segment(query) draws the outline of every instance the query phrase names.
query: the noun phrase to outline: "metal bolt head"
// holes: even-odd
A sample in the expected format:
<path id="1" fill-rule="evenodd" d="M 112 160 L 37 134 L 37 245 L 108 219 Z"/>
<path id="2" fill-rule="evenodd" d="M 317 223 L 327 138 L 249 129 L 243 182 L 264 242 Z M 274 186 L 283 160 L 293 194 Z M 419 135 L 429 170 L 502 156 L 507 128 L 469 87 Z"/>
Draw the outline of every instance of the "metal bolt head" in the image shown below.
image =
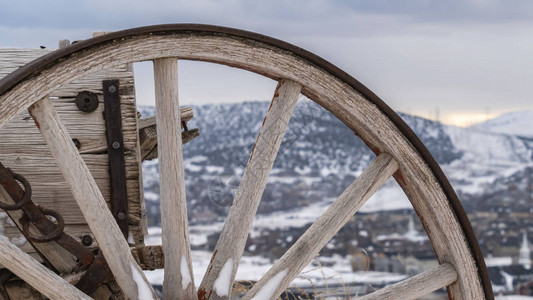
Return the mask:
<path id="1" fill-rule="evenodd" d="M 116 91 L 117 90 L 115 85 L 111 85 L 108 87 L 108 91 L 111 93 L 115 93 Z"/>
<path id="2" fill-rule="evenodd" d="M 115 149 L 119 149 L 120 147 L 120 143 L 118 141 L 114 141 L 112 144 L 112 148 Z"/>
<path id="3" fill-rule="evenodd" d="M 119 220 L 124 220 L 126 217 L 125 213 L 123 212 L 119 212 L 117 216 Z"/>
<path id="4" fill-rule="evenodd" d="M 78 94 L 75 101 L 76 105 L 80 111 L 88 113 L 95 111 L 98 107 L 99 106 L 99 102 L 98 97 L 94 93 L 86 91 L 85 91 L 78 93 Z"/>
<path id="5" fill-rule="evenodd" d="M 86 235 L 82 237 L 81 241 L 84 246 L 88 246 L 92 245 L 93 241 L 93 239 L 90 235 Z"/>

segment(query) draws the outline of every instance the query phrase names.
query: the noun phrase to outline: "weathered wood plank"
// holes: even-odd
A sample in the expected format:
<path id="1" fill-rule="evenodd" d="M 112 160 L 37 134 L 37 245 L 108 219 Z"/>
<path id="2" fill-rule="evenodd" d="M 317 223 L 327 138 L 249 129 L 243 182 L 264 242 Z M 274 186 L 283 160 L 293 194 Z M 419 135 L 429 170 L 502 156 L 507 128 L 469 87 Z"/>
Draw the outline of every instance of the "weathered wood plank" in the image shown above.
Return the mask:
<path id="1" fill-rule="evenodd" d="M 389 155 L 382 152 L 376 159 L 338 198 L 306 231 L 295 243 L 254 286 L 245 296 L 244 299 L 250 299 L 261 294 L 261 299 L 276 299 L 319 252 L 377 190 L 398 170 L 398 163 Z M 276 286 L 265 287 L 272 282 L 276 278 Z M 270 296 L 265 297 L 266 293 Z"/>
<path id="2" fill-rule="evenodd" d="M 433 269 L 414 276 L 395 284 L 383 288 L 365 296 L 356 299 L 361 300 L 385 300 L 408 299 L 415 299 L 429 294 L 453 283 L 457 280 L 458 275 L 452 264 L 445 263 Z"/>
<path id="3" fill-rule="evenodd" d="M 157 128 L 158 132 L 157 138 L 159 157 L 160 198 L 163 250 L 166 260 L 163 288 L 163 299 L 197 299 L 193 278 L 188 228 L 187 207 L 185 189 L 185 176 L 183 163 L 181 125 L 178 92 L 178 62 L 176 58 L 165 58 L 154 60 L 154 72 Z"/>
<path id="4" fill-rule="evenodd" d="M 63 274 L 68 274 L 74 271 L 78 265 L 74 256 L 59 245 L 54 241 L 47 243 L 35 243 L 34 245 L 50 262 L 57 270 Z M 13 228 L 22 228 L 20 221 L 24 214 L 23 214 L 22 210 L 12 210 L 5 213 L 10 215 L 12 222 L 16 223 L 18 227 L 10 227 Z M 4 188 L 0 185 L 0 202 L 8 204 L 15 204 L 13 200 Z M 25 241 L 24 237 L 18 229 L 16 230 L 16 234 L 8 235 L 4 232 L 0 232 L 0 235 L 6 234 L 6 239 L 14 238 L 18 240 Z M 30 225 L 30 233 L 37 235 L 42 234 L 32 225 Z M 25 243 L 32 252 L 35 251 L 28 242 Z"/>
<path id="5" fill-rule="evenodd" d="M 137 115 L 132 68 L 127 63 L 74 80 L 71 84 L 63 85 L 50 93 L 54 105 L 72 138 L 77 139 L 81 146 L 79 150 L 96 180 L 106 200 L 109 200 L 109 175 L 107 171 L 107 145 L 105 137 L 105 128 L 102 114 L 103 108 L 102 79 L 119 79 L 121 88 L 121 112 L 123 116 L 123 129 L 126 164 L 128 199 L 128 220 L 131 233 L 135 242 L 142 243 L 147 228 L 144 204 L 142 198 L 142 180 L 140 173 L 139 144 L 137 126 Z M 34 189 L 34 201 L 38 204 L 54 209 L 64 216 L 67 225 L 87 224 L 64 181 L 46 144 L 27 111 L 23 111 L 0 130 L 0 160 L 6 165 L 28 178 Z M 30 61 L 50 52 L 48 49 L 17 49 L 1 48 L 0 53 L 0 78 Z M 91 91 L 96 93 L 100 101 L 100 105 L 94 113 L 79 112 L 75 104 L 75 96 L 82 91 Z M 90 234 L 90 230 L 87 226 L 85 234 Z M 12 225 L 4 224 L 7 230 Z M 19 233 L 15 233 L 10 238 L 16 237 Z M 24 246 L 23 249 L 32 249 Z"/>
<path id="6" fill-rule="evenodd" d="M 139 265 L 143 270 L 150 270 L 163 269 L 165 265 L 165 261 L 162 246 L 158 245 L 153 245 L 151 246 L 139 246 L 132 249 L 132 253 L 135 259 Z"/>
<path id="7" fill-rule="evenodd" d="M 0 235 L 0 259 L 0 263 L 6 267 L 15 274 L 43 294 L 52 299 L 62 299 L 66 300 L 77 299 L 92 299 L 83 293 L 54 273 L 7 240 L 8 239 Z"/>
<path id="8" fill-rule="evenodd" d="M 230 296 L 231 288 L 246 242 L 250 229 L 267 182 L 268 177 L 275 160 L 288 124 L 301 90 L 301 85 L 293 81 L 287 80 L 281 80 L 276 88 L 271 105 L 266 115 L 241 181 L 237 193 L 218 241 L 211 261 L 198 292 L 200 299 L 226 299 Z M 220 275 L 224 268 L 224 275 Z"/>
<path id="9" fill-rule="evenodd" d="M 156 123 L 155 116 L 139 119 L 139 139 L 141 156 L 142 160 L 150 160 L 158 157 L 157 142 L 157 128 Z M 199 129 L 192 129 L 187 131 L 182 132 L 182 144 L 186 144 L 194 138 L 199 136 Z M 188 107 L 180 108 L 180 118 L 182 122 L 187 122 L 193 118 L 193 112 L 192 108 Z M 181 126 L 175 130 L 179 130 L 183 127 L 181 123 Z"/>
<path id="10" fill-rule="evenodd" d="M 180 120 L 184 122 L 188 122 L 189 121 L 194 117 L 194 113 L 192 107 L 180 107 Z M 155 116 L 151 116 L 139 119 L 138 122 L 139 130 L 156 125 L 156 116 L 154 115 Z M 180 123 L 181 129 L 182 127 Z"/>
<path id="11" fill-rule="evenodd" d="M 49 99 L 45 98 L 30 106 L 29 110 L 52 153 L 71 191 L 99 245 L 109 266 L 125 294 L 131 299 L 158 298 L 131 254 L 129 247 L 110 211 L 97 185 L 85 163 L 76 148 Z"/>

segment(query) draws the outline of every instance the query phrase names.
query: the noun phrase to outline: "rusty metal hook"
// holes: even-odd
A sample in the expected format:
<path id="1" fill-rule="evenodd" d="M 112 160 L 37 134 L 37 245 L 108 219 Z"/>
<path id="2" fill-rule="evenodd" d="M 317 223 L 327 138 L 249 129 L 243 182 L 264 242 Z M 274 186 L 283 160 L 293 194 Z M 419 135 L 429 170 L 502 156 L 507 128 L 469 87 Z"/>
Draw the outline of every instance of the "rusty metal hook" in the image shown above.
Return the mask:
<path id="1" fill-rule="evenodd" d="M 23 232 L 24 236 L 28 237 L 32 242 L 38 243 L 42 243 L 49 242 L 55 240 L 60 237 L 64 230 L 65 224 L 63 217 L 58 213 L 56 211 L 39 207 L 40 211 L 46 216 L 51 216 L 55 218 L 57 222 L 57 226 L 55 230 L 49 234 L 42 236 L 38 236 L 34 235 L 29 232 L 29 225 L 31 221 L 26 218 L 21 219 L 21 223 L 23 228 Z"/>
<path id="2" fill-rule="evenodd" d="M 21 183 L 24 187 L 25 192 L 24 195 L 20 201 L 15 203 L 16 204 L 7 204 L 0 201 L 0 208 L 7 211 L 16 210 L 20 209 L 25 206 L 31 202 L 32 191 L 31 186 L 24 176 L 21 175 L 14 172 L 9 168 L 7 168 L 7 170 L 15 179 Z"/>

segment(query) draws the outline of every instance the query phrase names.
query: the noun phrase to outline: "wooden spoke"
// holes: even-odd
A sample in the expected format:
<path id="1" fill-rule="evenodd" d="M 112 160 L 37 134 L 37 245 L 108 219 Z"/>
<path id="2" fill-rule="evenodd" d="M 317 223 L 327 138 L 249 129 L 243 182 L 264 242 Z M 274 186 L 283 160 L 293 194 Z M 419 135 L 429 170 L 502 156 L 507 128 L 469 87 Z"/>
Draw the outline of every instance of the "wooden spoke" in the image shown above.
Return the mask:
<path id="1" fill-rule="evenodd" d="M 41 264 L 36 260 L 21 250 L 16 246 L 8 241 L 6 237 L 0 235 L 0 263 L 44 295 L 51 299 L 69 300 L 72 299 L 91 299 L 91 298 Z"/>
<path id="2" fill-rule="evenodd" d="M 163 250 L 165 254 L 165 270 L 163 288 L 163 299 L 197 299 L 196 291 L 193 279 L 188 230 L 187 208 L 186 201 L 182 146 L 182 141 L 180 113 L 178 97 L 178 61 L 174 58 L 154 59 L 154 71 L 157 127 L 158 133 L 157 137 L 159 158 L 160 194 Z"/>
<path id="3" fill-rule="evenodd" d="M 65 127 L 59 118 L 52 104 L 47 97 L 30 106 L 29 110 L 43 136 L 63 175 L 70 189 L 101 249 L 109 266 L 126 296 L 132 299 L 143 299 L 156 298 L 155 293 L 131 254 L 129 246 L 111 213 L 95 181 L 85 163 L 79 154 Z"/>
<path id="4" fill-rule="evenodd" d="M 456 270 L 450 263 L 445 263 L 433 269 L 417 275 L 395 284 L 391 285 L 365 296 L 357 299 L 362 300 L 381 300 L 412 299 L 416 299 L 454 283 L 458 277 Z"/>
<path id="5" fill-rule="evenodd" d="M 326 211 L 295 243 L 254 286 L 243 299 L 250 299 L 257 296 L 261 299 L 274 299 L 278 297 L 304 268 L 348 221 L 357 211 L 398 169 L 398 163 L 389 155 L 382 152 L 376 159 L 338 198 Z"/>
<path id="6" fill-rule="evenodd" d="M 293 81 L 287 80 L 282 80 L 277 87 L 270 107 L 265 118 L 247 165 L 236 196 L 230 210 L 219 240 L 217 244 L 211 261 L 201 285 L 198 293 L 199 299 L 227 299 L 231 291 L 231 287 L 244 249 L 247 238 L 270 172 L 301 90 L 301 85 Z"/>

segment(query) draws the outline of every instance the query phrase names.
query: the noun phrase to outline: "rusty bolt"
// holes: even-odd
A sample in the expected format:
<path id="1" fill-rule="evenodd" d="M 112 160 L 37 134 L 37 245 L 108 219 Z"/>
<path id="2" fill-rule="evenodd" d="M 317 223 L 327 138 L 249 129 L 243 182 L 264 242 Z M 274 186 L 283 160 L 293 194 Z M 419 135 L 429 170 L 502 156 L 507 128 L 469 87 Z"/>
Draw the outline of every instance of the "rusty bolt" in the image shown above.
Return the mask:
<path id="1" fill-rule="evenodd" d="M 98 97 L 94 93 L 86 91 L 84 91 L 77 94 L 75 102 L 79 110 L 83 112 L 88 113 L 95 111 L 98 107 L 99 106 L 99 102 Z"/>
<path id="2" fill-rule="evenodd" d="M 119 220 L 124 220 L 126 217 L 125 213 L 123 212 L 119 212 L 117 216 Z"/>
<path id="3" fill-rule="evenodd" d="M 82 237 L 81 241 L 84 246 L 88 246 L 92 245 L 93 241 L 93 239 L 90 235 L 86 235 Z"/>
<path id="4" fill-rule="evenodd" d="M 112 144 L 112 148 L 115 149 L 119 149 L 120 147 L 120 143 L 118 141 L 114 141 Z"/>
<path id="5" fill-rule="evenodd" d="M 108 88 L 108 91 L 111 93 L 115 93 L 117 89 L 116 90 L 116 86 L 112 85 L 111 84 Z"/>

